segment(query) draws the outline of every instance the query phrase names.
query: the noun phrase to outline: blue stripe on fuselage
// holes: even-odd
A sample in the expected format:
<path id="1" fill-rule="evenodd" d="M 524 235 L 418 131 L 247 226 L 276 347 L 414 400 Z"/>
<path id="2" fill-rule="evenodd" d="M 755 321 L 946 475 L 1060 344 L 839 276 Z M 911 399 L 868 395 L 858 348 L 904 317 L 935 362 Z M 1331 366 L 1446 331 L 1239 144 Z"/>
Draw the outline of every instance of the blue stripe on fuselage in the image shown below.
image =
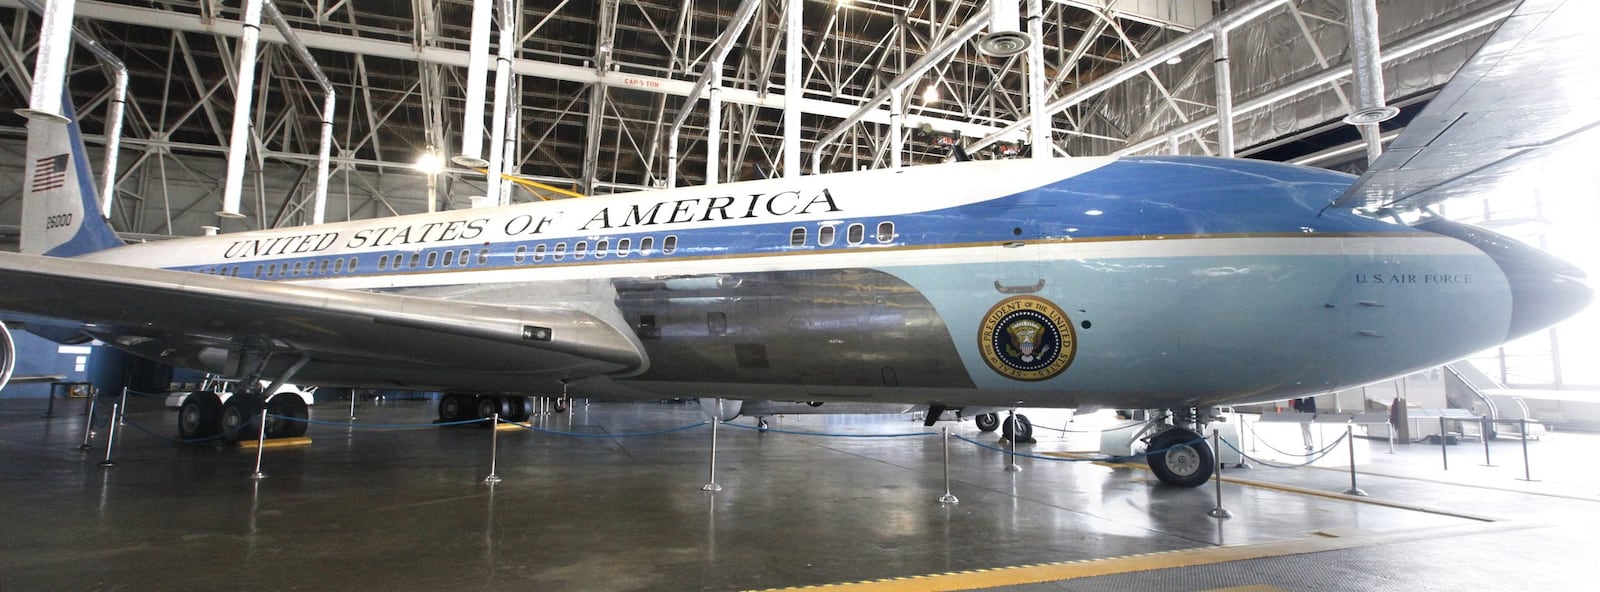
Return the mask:
<path id="1" fill-rule="evenodd" d="M 506 241 L 421 249 L 424 260 L 429 252 L 470 251 L 472 264 L 378 270 L 378 257 L 408 257 L 416 249 L 398 249 L 257 260 L 238 265 L 240 276 L 253 277 L 254 267 L 276 263 L 279 268 L 301 261 L 316 269 L 322 261 L 358 258 L 359 265 L 342 273 L 279 275 L 269 279 L 295 279 L 509 267 L 538 267 L 792 253 L 822 253 L 874 247 L 922 247 L 995 243 L 1016 240 L 1061 239 L 1121 239 L 1274 234 L 1415 233 L 1405 226 L 1323 208 L 1346 190 L 1355 177 L 1319 169 L 1252 160 L 1170 156 L 1124 158 L 1086 173 L 1020 193 L 958 207 L 875 218 L 839 218 L 834 226 L 837 236 L 830 246 L 817 245 L 818 224 L 770 223 L 668 231 Z M 618 240 L 627 238 L 635 248 L 643 237 L 655 237 L 654 254 L 617 257 Z M 603 239 L 613 251 L 604 257 L 575 258 L 571 251 L 579 240 L 592 248 Z M 560 262 L 548 255 L 536 262 L 531 254 L 540 244 L 550 250 L 562 242 L 569 251 Z M 847 229 L 853 224 L 863 224 L 864 240 L 857 245 L 847 241 Z M 878 224 L 892 221 L 895 235 L 887 242 L 878 241 Z M 676 236 L 680 247 L 673 254 L 663 254 L 660 248 L 666 236 Z M 210 272 L 235 266 L 220 263 L 174 268 Z M 808 230 L 804 246 L 791 245 L 791 232 L 798 226 Z M 881 195 L 881 199 L 915 200 L 917 195 Z M 477 263 L 482 248 L 489 248 L 488 263 Z M 525 249 L 518 262 L 517 248 Z"/>

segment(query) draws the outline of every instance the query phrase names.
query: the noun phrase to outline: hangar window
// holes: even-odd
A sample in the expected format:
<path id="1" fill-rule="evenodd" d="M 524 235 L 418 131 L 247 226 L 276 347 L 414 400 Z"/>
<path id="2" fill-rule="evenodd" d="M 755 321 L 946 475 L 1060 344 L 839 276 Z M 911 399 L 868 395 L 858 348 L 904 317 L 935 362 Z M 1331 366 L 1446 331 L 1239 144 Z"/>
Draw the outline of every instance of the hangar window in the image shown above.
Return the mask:
<path id="1" fill-rule="evenodd" d="M 892 242 L 895 237 L 893 222 L 887 221 L 878 223 L 876 238 L 877 242 L 886 244 Z"/>
<path id="2" fill-rule="evenodd" d="M 864 239 L 864 226 L 858 222 L 854 224 L 850 224 L 847 229 L 847 240 L 849 244 L 854 245 L 860 244 Z"/>
<path id="3" fill-rule="evenodd" d="M 380 257 L 377 268 L 378 267 L 379 271 L 388 269 L 387 268 L 389 257 L 388 255 L 384 255 Z"/>
<path id="4" fill-rule="evenodd" d="M 444 252 L 442 263 L 442 267 L 449 267 L 453 265 L 456 253 L 452 250 L 448 250 Z M 431 267 L 431 260 L 430 265 Z"/>
<path id="5" fill-rule="evenodd" d="M 607 255 L 609 248 L 609 240 L 602 239 L 596 242 L 595 249 L 595 258 L 602 258 Z"/>
<path id="6" fill-rule="evenodd" d="M 834 243 L 836 236 L 836 230 L 834 226 L 830 225 L 819 227 L 818 234 L 818 244 L 821 246 L 829 246 Z"/>
<path id="7" fill-rule="evenodd" d="M 631 246 L 631 239 L 627 238 L 618 239 L 617 248 L 617 257 L 626 257 L 630 254 L 629 250 Z"/>
<path id="8" fill-rule="evenodd" d="M 805 246 L 807 235 L 806 229 L 802 227 L 796 227 L 791 232 L 790 242 L 791 246 Z"/>
<path id="9" fill-rule="evenodd" d="M 409 267 L 414 269 L 419 266 L 420 256 L 420 252 L 414 252 L 410 255 L 409 262 Z"/>
<path id="10" fill-rule="evenodd" d="M 559 261 L 563 259 L 566 253 L 566 243 L 562 242 L 558 242 L 554 248 L 553 259 Z"/>
<path id="11" fill-rule="evenodd" d="M 533 251 L 533 259 L 536 263 L 544 260 L 547 248 L 545 244 L 538 244 Z"/>
<path id="12" fill-rule="evenodd" d="M 514 250 L 513 262 L 517 264 L 525 263 L 527 251 L 528 250 L 526 245 L 520 245 Z"/>
<path id="13" fill-rule="evenodd" d="M 425 267 L 429 268 L 433 268 L 436 264 L 438 262 L 439 254 L 437 251 L 429 251 L 426 257 Z"/>
<path id="14" fill-rule="evenodd" d="M 345 267 L 345 261 L 343 258 L 335 260 L 333 268 L 334 273 L 338 274 L 343 272 Z"/>
<path id="15" fill-rule="evenodd" d="M 639 242 L 639 251 L 641 255 L 649 255 L 653 252 L 654 242 L 654 237 L 642 237 Z"/>
<path id="16" fill-rule="evenodd" d="M 330 260 L 324 259 L 319 264 L 318 274 L 327 274 L 330 268 L 331 262 Z"/>
<path id="17" fill-rule="evenodd" d="M 488 263 L 489 259 L 489 250 L 487 247 L 480 249 L 477 260 L 477 264 L 484 265 Z"/>
<path id="18" fill-rule="evenodd" d="M 582 259 L 587 253 L 588 245 L 587 241 L 579 241 L 574 246 L 572 254 L 575 259 Z"/>
<path id="19" fill-rule="evenodd" d="M 663 239 L 662 250 L 663 254 L 669 255 L 674 254 L 677 249 L 678 238 L 674 235 L 669 235 Z"/>

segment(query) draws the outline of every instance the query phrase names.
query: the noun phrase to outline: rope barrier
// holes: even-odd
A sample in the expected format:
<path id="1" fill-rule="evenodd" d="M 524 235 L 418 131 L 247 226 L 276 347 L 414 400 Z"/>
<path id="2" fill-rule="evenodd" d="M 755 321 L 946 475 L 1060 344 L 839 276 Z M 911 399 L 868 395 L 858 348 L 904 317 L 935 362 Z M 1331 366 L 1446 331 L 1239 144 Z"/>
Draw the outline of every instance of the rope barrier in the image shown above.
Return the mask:
<path id="1" fill-rule="evenodd" d="M 146 393 L 129 389 L 125 389 L 128 395 L 136 397 L 157 398 L 163 399 L 167 398 L 170 394 L 162 393 Z M 179 393 L 171 393 L 175 395 Z M 182 393 L 186 395 L 190 393 Z"/>
<path id="2" fill-rule="evenodd" d="M 1064 433 L 1080 433 L 1087 434 L 1094 433 L 1113 432 L 1138 427 L 1144 425 L 1149 422 L 1134 422 L 1121 426 L 1099 430 L 1070 430 L 1062 428 L 1057 428 L 1036 424 L 1032 427 Z"/>
<path id="3" fill-rule="evenodd" d="M 573 437 L 604 438 L 622 438 L 651 436 L 687 430 L 703 426 L 709 425 L 710 421 L 704 421 L 677 427 L 647 432 L 627 433 L 618 434 L 608 433 L 594 433 L 568 432 L 537 427 L 530 424 L 502 421 L 511 425 L 515 425 L 529 431 L 557 435 Z"/>
<path id="4" fill-rule="evenodd" d="M 773 428 L 761 428 L 757 426 L 750 426 L 728 422 L 722 422 L 722 425 L 757 431 L 807 436 L 858 438 L 890 438 L 938 435 L 938 432 L 918 432 L 887 434 L 854 434 L 798 431 Z"/>
<path id="5" fill-rule="evenodd" d="M 1230 441 L 1226 439 L 1220 439 L 1231 449 L 1240 454 L 1242 458 L 1246 459 L 1270 468 L 1298 468 L 1311 465 L 1325 457 L 1337 448 L 1341 442 L 1345 441 L 1348 437 L 1348 433 L 1341 436 L 1326 447 L 1311 454 L 1312 458 L 1303 463 L 1297 464 L 1279 464 L 1253 457 L 1242 451 Z"/>
<path id="6" fill-rule="evenodd" d="M 172 443 L 183 444 L 197 444 L 217 440 L 243 430 L 252 426 L 248 423 L 241 424 L 232 429 L 216 435 L 203 438 L 186 439 L 178 438 L 172 438 L 158 434 L 130 419 L 124 418 L 124 423 L 129 426 L 152 437 Z"/>
<path id="7" fill-rule="evenodd" d="M 351 427 L 363 429 L 382 429 L 391 430 L 414 429 L 425 429 L 482 423 L 491 421 L 490 417 L 468 420 L 422 424 L 367 424 L 342 421 L 335 421 L 319 420 L 269 414 L 269 418 L 305 423 L 312 425 L 319 425 L 339 427 Z"/>
<path id="8" fill-rule="evenodd" d="M 1173 449 L 1205 443 L 1206 438 L 1202 437 L 1160 449 L 1127 456 L 1099 456 L 1080 458 L 1069 458 L 1049 456 L 1018 452 L 1014 453 L 1006 449 L 976 441 L 960 435 L 952 435 L 956 438 L 986 449 L 997 451 L 1006 454 L 1021 457 L 1060 462 L 1124 462 L 1140 460 L 1156 454 L 1164 453 Z"/>
<path id="9" fill-rule="evenodd" d="M 1309 458 L 1322 452 L 1320 451 L 1310 451 L 1303 453 L 1288 452 L 1279 449 L 1273 446 L 1258 434 L 1251 423 L 1245 422 L 1241 422 L 1249 429 L 1256 442 L 1266 446 L 1272 451 L 1282 455 L 1303 458 Z"/>

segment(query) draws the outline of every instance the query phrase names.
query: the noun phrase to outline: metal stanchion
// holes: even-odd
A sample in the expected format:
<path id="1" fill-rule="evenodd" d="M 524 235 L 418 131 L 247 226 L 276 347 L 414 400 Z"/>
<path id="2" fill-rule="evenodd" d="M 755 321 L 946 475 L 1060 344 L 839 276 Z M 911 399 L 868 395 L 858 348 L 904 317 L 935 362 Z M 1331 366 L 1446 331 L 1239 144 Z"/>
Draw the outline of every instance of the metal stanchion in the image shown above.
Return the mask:
<path id="1" fill-rule="evenodd" d="M 1020 466 L 1016 464 L 1015 458 L 1016 452 L 1015 448 L 1018 437 L 1018 424 L 1015 411 L 1017 410 L 1013 408 L 1007 420 L 1010 424 L 1010 437 L 1007 439 L 1009 452 L 1007 456 L 1007 464 L 1004 470 L 1012 472 L 1022 471 Z"/>
<path id="2" fill-rule="evenodd" d="M 353 422 L 357 419 L 355 413 L 356 403 L 359 397 L 359 393 L 355 388 L 351 388 L 350 391 L 349 421 Z"/>
<path id="3" fill-rule="evenodd" d="M 947 426 L 941 427 L 943 443 L 944 471 L 945 491 L 938 499 L 939 503 L 944 504 L 955 504 L 959 502 L 959 499 L 951 493 L 950 480 L 949 451 L 949 434 Z"/>
<path id="4" fill-rule="evenodd" d="M 1440 416 L 1440 432 L 1438 436 L 1440 442 L 1443 466 L 1443 470 L 1448 470 L 1447 434 L 1445 420 L 1445 416 Z"/>
<path id="5" fill-rule="evenodd" d="M 1482 466 L 1489 467 L 1495 467 L 1496 465 L 1492 464 L 1490 456 L 1489 439 L 1492 428 L 1491 420 L 1486 416 L 1482 418 L 1482 426 L 1480 429 L 1480 440 L 1482 440 L 1485 459 Z"/>
<path id="6" fill-rule="evenodd" d="M 84 427 L 84 437 L 83 442 L 76 448 L 81 451 L 86 451 L 92 449 L 91 439 L 94 434 L 93 429 L 93 421 L 95 410 L 97 397 L 90 396 L 89 401 L 89 406 L 86 415 L 86 419 Z"/>
<path id="7" fill-rule="evenodd" d="M 47 395 L 47 411 L 39 417 L 46 419 L 53 418 L 54 416 L 54 402 L 57 389 L 55 384 L 52 384 Z"/>
<path id="8" fill-rule="evenodd" d="M 102 467 L 111 467 L 115 465 L 115 461 L 112 460 L 113 447 L 115 442 L 116 430 L 116 423 L 113 421 L 108 421 L 108 434 L 105 458 L 97 464 Z M 118 411 L 116 402 L 114 406 L 112 417 L 116 416 Z"/>
<path id="9" fill-rule="evenodd" d="M 120 398 L 120 411 L 116 416 L 118 426 L 125 426 L 124 416 L 128 407 L 128 395 L 129 389 L 123 386 Z"/>
<path id="10" fill-rule="evenodd" d="M 254 471 L 250 476 L 251 479 L 256 480 L 264 479 L 267 475 L 262 471 L 262 465 L 264 450 L 265 434 L 267 427 L 267 422 L 268 416 L 267 409 L 263 406 L 259 418 L 259 423 L 257 453 L 257 457 Z"/>
<path id="11" fill-rule="evenodd" d="M 1386 421 L 1385 425 L 1387 426 L 1388 442 L 1388 454 L 1396 454 L 1395 447 L 1395 436 L 1396 428 L 1392 422 Z"/>
<path id="12" fill-rule="evenodd" d="M 1347 432 L 1346 436 L 1347 446 L 1349 450 L 1349 460 L 1351 487 L 1342 493 L 1348 495 L 1365 497 L 1369 495 L 1357 486 L 1357 480 L 1355 464 L 1355 457 L 1353 433 L 1353 426 L 1347 423 Z"/>
<path id="13" fill-rule="evenodd" d="M 489 475 L 484 478 L 484 482 L 490 484 L 501 482 L 501 478 L 497 474 L 497 455 L 498 427 L 500 423 L 499 414 L 495 412 L 492 416 L 491 433 L 491 469 Z"/>
<path id="14" fill-rule="evenodd" d="M 717 398 L 714 415 L 712 418 L 712 430 L 711 447 L 709 461 L 709 475 L 708 482 L 701 486 L 702 491 L 715 492 L 721 491 L 722 487 L 715 481 L 715 472 L 717 445 L 718 426 L 722 410 L 722 398 Z"/>
<path id="15" fill-rule="evenodd" d="M 1213 456 L 1215 488 L 1216 506 L 1207 512 L 1208 516 L 1220 519 L 1228 519 L 1232 517 L 1231 512 L 1222 506 L 1222 483 L 1221 479 L 1222 465 L 1218 452 L 1220 448 L 1220 431 L 1213 428 Z"/>
<path id="16" fill-rule="evenodd" d="M 1522 443 L 1522 451 L 1524 459 L 1525 476 L 1524 481 L 1532 482 L 1531 475 L 1531 466 L 1529 461 L 1528 444 L 1527 420 L 1524 418 L 1520 420 L 1520 428 Z"/>

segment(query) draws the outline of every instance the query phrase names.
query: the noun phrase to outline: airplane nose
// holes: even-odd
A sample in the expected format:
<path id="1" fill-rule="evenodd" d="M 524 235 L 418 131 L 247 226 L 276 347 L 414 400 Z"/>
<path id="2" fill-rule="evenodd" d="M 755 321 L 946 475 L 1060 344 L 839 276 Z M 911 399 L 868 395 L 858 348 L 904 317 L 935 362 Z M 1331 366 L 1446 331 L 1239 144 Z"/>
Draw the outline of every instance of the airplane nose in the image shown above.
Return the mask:
<path id="1" fill-rule="evenodd" d="M 1519 244 L 1514 248 L 1528 253 L 1499 257 L 1491 256 L 1504 272 L 1510 284 L 1513 299 L 1512 314 L 1508 331 L 1508 338 L 1520 337 L 1552 326 L 1584 309 L 1593 299 L 1593 291 L 1585 282 L 1586 274 L 1569 263 L 1530 246 Z"/>
<path id="2" fill-rule="evenodd" d="M 1507 336 L 1508 340 L 1547 328 L 1583 310 L 1593 300 L 1594 292 L 1586 283 L 1587 274 L 1580 268 L 1551 254 L 1516 240 L 1485 229 L 1441 219 L 1431 219 L 1414 224 L 1417 228 L 1463 240 L 1486 253 L 1501 269 L 1508 281 L 1512 295 L 1512 312 Z"/>

